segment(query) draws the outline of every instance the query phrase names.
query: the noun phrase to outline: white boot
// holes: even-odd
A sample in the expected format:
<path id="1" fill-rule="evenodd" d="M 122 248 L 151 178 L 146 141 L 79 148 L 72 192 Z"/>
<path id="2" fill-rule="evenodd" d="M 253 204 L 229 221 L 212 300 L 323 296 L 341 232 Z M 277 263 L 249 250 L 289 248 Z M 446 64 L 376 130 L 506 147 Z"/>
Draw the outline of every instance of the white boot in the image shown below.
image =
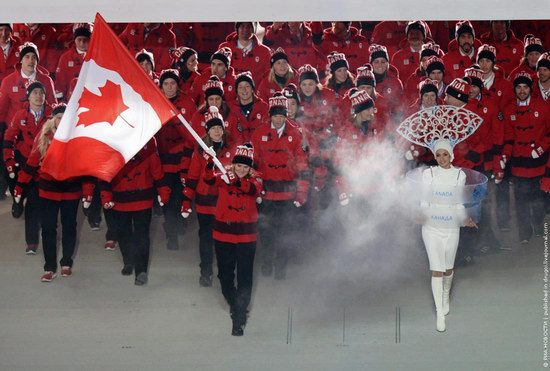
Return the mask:
<path id="1" fill-rule="evenodd" d="M 436 313 L 437 317 L 436 327 L 437 331 L 442 332 L 446 331 L 445 320 L 445 316 L 443 312 L 443 277 L 432 277 L 431 283 L 432 287 L 432 291 L 436 309 Z"/>
<path id="2" fill-rule="evenodd" d="M 447 276 L 443 275 L 443 311 L 444 315 L 448 315 L 450 311 L 450 292 L 453 279 L 454 275 L 454 271 L 451 275 Z"/>

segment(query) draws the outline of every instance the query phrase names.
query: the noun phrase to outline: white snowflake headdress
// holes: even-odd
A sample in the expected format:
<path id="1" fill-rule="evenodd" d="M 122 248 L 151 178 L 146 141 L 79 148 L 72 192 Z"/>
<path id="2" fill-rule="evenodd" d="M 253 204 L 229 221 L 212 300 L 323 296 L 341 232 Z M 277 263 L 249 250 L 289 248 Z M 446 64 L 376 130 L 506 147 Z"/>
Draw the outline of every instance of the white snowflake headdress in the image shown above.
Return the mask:
<path id="1" fill-rule="evenodd" d="M 482 123 L 483 119 L 479 115 L 464 108 L 446 105 L 441 105 L 421 110 L 406 118 L 397 128 L 397 132 L 406 139 L 413 143 L 430 149 L 435 154 L 435 146 L 437 142 L 443 140 L 448 141 L 452 149 L 457 144 L 472 135 Z"/>

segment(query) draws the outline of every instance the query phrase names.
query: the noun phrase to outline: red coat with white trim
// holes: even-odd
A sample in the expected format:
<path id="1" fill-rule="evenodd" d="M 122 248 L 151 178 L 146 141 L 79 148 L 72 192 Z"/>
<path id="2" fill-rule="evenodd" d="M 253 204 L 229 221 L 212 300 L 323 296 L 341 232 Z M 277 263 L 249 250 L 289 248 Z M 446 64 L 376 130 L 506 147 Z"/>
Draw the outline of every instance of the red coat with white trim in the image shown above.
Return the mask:
<path id="1" fill-rule="evenodd" d="M 192 86 L 195 81 L 202 74 L 195 72 L 191 72 L 191 74 L 185 80 L 183 79 L 181 73 L 180 76 L 180 88 L 182 92 L 190 97 L 192 96 L 191 90 Z"/>
<path id="2" fill-rule="evenodd" d="M 254 162 L 262 175 L 264 191 L 262 197 L 267 200 L 280 201 L 296 200 L 303 204 L 306 200 L 309 187 L 309 172 L 306 152 L 302 149 L 302 135 L 298 128 L 287 120 L 280 139 L 276 130 L 272 128 L 270 123 L 266 123 L 257 128 L 252 136 L 252 141 L 254 149 Z"/>
<path id="3" fill-rule="evenodd" d="M 19 62 L 18 53 L 18 48 L 20 44 L 20 40 L 11 37 L 9 42 L 11 43 L 9 51 L 7 57 L 4 57 L 3 52 L 0 56 L 0 84 L 3 79 L 15 70 L 15 65 Z"/>
<path id="4" fill-rule="evenodd" d="M 78 77 L 84 60 L 85 54 L 79 54 L 75 46 L 61 55 L 56 71 L 56 79 L 55 84 L 56 92 L 60 93 L 57 97 L 67 102 L 71 83 L 73 79 Z"/>
<path id="5" fill-rule="evenodd" d="M 146 210 L 152 208 L 156 189 L 163 203 L 167 203 L 170 197 L 170 189 L 164 180 L 164 176 L 154 139 L 152 139 L 131 159 L 124 166 L 111 181 L 110 183 L 102 181 L 99 183 L 101 200 L 102 206 L 110 201 L 114 203 L 113 210 L 126 212 Z"/>
<path id="6" fill-rule="evenodd" d="M 201 105 L 205 102 L 204 86 L 209 79 L 213 75 L 209 66 L 208 68 L 203 71 L 200 76 L 196 77 L 191 87 L 190 92 L 190 97 L 196 102 L 197 106 Z M 231 102 L 236 99 L 235 82 L 235 70 L 230 66 L 226 73 L 226 77 L 220 78 L 224 89 L 224 97 L 227 102 Z"/>
<path id="7" fill-rule="evenodd" d="M 263 78 L 257 89 L 257 95 L 263 100 L 267 101 L 277 92 L 281 91 L 290 84 L 293 83 L 298 86 L 300 82 L 296 78 L 290 79 L 286 82 L 285 86 L 281 88 L 275 81 L 269 81 L 268 74 L 266 74 Z"/>
<path id="8" fill-rule="evenodd" d="M 29 156 L 36 136 L 39 134 L 43 125 L 51 115 L 51 110 L 50 106 L 46 105 L 43 108 L 43 112 L 38 122 L 36 122 L 34 114 L 30 113 L 28 103 L 25 108 L 16 113 L 5 133 L 3 145 L 3 152 L 4 160 L 13 159 L 20 162 L 20 166 L 24 164 Z M 18 153 L 16 158 L 16 152 Z"/>
<path id="9" fill-rule="evenodd" d="M 524 45 L 522 41 L 515 37 L 513 31 L 508 30 L 506 39 L 503 41 L 496 41 L 491 31 L 480 36 L 480 40 L 482 43 L 491 45 L 495 47 L 497 52 L 496 54 L 497 58 L 496 63 L 503 68 L 505 76 L 508 76 L 513 69 L 520 64 L 522 58 L 524 53 Z"/>
<path id="10" fill-rule="evenodd" d="M 326 68 L 326 56 L 321 53 L 313 43 L 313 35 L 311 29 L 302 23 L 302 33 L 301 37 L 295 36 L 291 34 L 288 26 L 286 23 L 278 30 L 274 31 L 272 26 L 266 27 L 263 43 L 275 50 L 279 47 L 283 48 L 288 57 L 290 65 L 297 69 L 306 64 L 310 64 L 319 71 L 324 71 Z M 261 96 L 266 99 L 272 96 L 272 93 L 269 97 Z"/>
<path id="11" fill-rule="evenodd" d="M 40 60 L 42 64 L 50 73 L 54 74 L 59 58 L 64 50 L 57 40 L 59 31 L 50 24 L 42 23 L 37 26 L 36 29 L 32 30 L 27 26 L 25 26 L 29 32 L 28 37 L 21 37 L 21 42 L 29 41 L 35 44 L 40 54 Z M 72 24 L 71 26 L 71 37 L 72 35 Z M 24 30 L 20 29 L 21 33 Z M 14 37 L 15 35 L 15 29 L 14 31 Z"/>
<path id="12" fill-rule="evenodd" d="M 514 100 L 514 88 L 511 82 L 504 78 L 504 74 L 501 68 L 496 68 L 494 81 L 492 85 L 489 89 L 484 88 L 482 94 L 488 98 L 494 101 L 499 110 L 502 112 L 509 102 Z"/>
<path id="13" fill-rule="evenodd" d="M 270 63 L 271 53 L 269 48 L 262 44 L 255 34 L 253 37 L 253 48 L 245 54 L 242 49 L 237 49 L 237 43 L 238 37 L 236 32 L 232 32 L 226 39 L 227 40 L 219 45 L 219 49 L 226 47 L 230 48 L 232 52 L 231 66 L 235 69 L 235 75 L 247 71 L 251 71 L 256 86 L 258 86 L 261 80 L 262 76 L 268 72 L 270 68 Z"/>
<path id="14" fill-rule="evenodd" d="M 238 126 L 237 117 L 231 108 L 228 115 L 224 114 L 223 110 L 220 110 L 220 114 L 224 117 L 224 130 L 226 135 L 226 139 L 229 145 L 238 145 L 244 143 L 243 137 L 243 133 L 239 130 Z M 193 128 L 201 138 L 202 137 L 207 134 L 206 131 L 206 123 L 204 119 L 205 109 L 196 111 L 191 120 L 191 124 Z"/>
<path id="15" fill-rule="evenodd" d="M 41 156 L 38 147 L 38 141 L 39 135 L 35 140 L 30 154 L 26 163 L 18 173 L 18 185 L 23 187 L 32 181 L 38 179 L 39 193 L 39 197 L 55 201 L 64 201 L 77 200 L 83 197 L 87 198 L 93 196 L 95 185 L 93 181 L 90 177 L 79 177 L 71 178 L 61 181 L 56 180 L 48 174 L 40 171 L 41 161 Z"/>
<path id="16" fill-rule="evenodd" d="M 129 50 L 132 55 L 134 55 L 141 50 L 145 49 L 153 53 L 155 61 L 155 71 L 171 68 L 173 60 L 169 53 L 169 48 L 176 48 L 176 38 L 174 34 L 170 29 L 168 25 L 162 23 L 145 35 L 145 28 L 143 23 L 129 23 L 126 28 L 119 36 L 122 42 Z"/>
<path id="17" fill-rule="evenodd" d="M 13 72 L 5 78 L 0 86 L 0 122 L 10 123 L 17 111 L 23 109 L 27 101 L 26 94 L 26 84 L 29 80 L 21 76 L 21 65 L 18 64 L 14 72 Z M 36 73 L 36 80 L 41 82 L 44 85 L 46 94 L 46 102 L 49 104 L 57 103 L 54 93 L 54 85 L 52 79 L 48 76 L 48 72 L 42 67 L 38 65 Z"/>
<path id="18" fill-rule="evenodd" d="M 192 153 L 194 140 L 189 132 L 176 117 L 163 125 L 161 129 L 155 134 L 156 144 L 162 165 L 162 170 L 166 173 L 179 173 L 182 169 L 182 164 L 189 164 Z M 173 103 L 181 110 L 178 105 L 179 98 Z"/>
<path id="19" fill-rule="evenodd" d="M 399 50 L 399 45 L 401 41 L 406 37 L 405 30 L 408 22 L 392 21 L 382 21 L 376 25 L 372 33 L 371 42 L 375 44 L 386 46 L 389 56 L 391 56 Z"/>
<path id="20" fill-rule="evenodd" d="M 402 82 L 399 77 L 399 73 L 397 69 L 393 65 L 389 65 L 386 76 L 383 81 L 377 81 L 376 85 L 376 89 L 378 93 L 384 97 L 389 103 L 390 113 L 393 114 L 397 112 L 401 112 L 405 110 L 407 106 L 406 102 L 401 101 L 403 94 L 403 86 Z"/>
<path id="21" fill-rule="evenodd" d="M 347 39 L 343 40 L 339 38 L 333 33 L 331 28 L 323 29 L 322 22 L 312 22 L 310 26 L 314 37 L 314 42 L 319 39 L 317 47 L 321 54 L 327 55 L 334 51 L 345 54 L 351 71 L 355 71 L 356 69 L 364 64 L 369 63 L 369 55 L 368 51 L 369 47 L 369 42 L 365 37 L 361 36 L 358 30 L 354 27 L 349 27 L 349 35 Z"/>
<path id="22" fill-rule="evenodd" d="M 219 194 L 215 212 L 215 219 L 213 227 L 213 238 L 218 241 L 235 244 L 242 243 L 248 243 L 256 241 L 257 237 L 257 228 L 258 214 L 256 200 L 262 191 L 262 181 L 259 177 L 259 174 L 252 170 L 250 175 L 240 179 L 235 179 L 229 184 L 225 183 L 221 178 L 221 174 L 214 174 L 213 169 L 207 169 L 205 175 L 205 181 L 213 186 L 218 188 Z"/>
<path id="23" fill-rule="evenodd" d="M 206 167 L 207 163 L 203 156 L 204 151 L 201 147 L 197 147 L 194 151 L 188 173 L 184 179 L 185 186 L 183 190 L 183 209 L 191 209 L 191 203 L 194 198 L 197 213 L 214 215 L 216 211 L 216 204 L 218 196 L 218 187 L 211 184 L 205 183 L 205 175 L 207 171 Z M 227 143 L 224 143 L 216 152 L 216 156 L 225 168 L 229 169 L 231 164 L 234 151 Z"/>
<path id="24" fill-rule="evenodd" d="M 460 52 L 458 43 L 455 38 L 448 43 L 448 52 L 442 58 L 445 68 L 445 82 L 449 83 L 456 78 L 462 78 L 465 74 L 465 69 L 476 63 L 477 54 L 477 50 L 482 44 L 478 39 L 474 39 L 473 52 L 471 57 L 467 55 L 463 56 Z"/>
<path id="25" fill-rule="evenodd" d="M 477 114 L 483 119 L 482 123 L 474 133 L 465 140 L 456 145 L 454 149 L 454 157 L 453 166 L 471 169 L 481 167 L 485 170 L 485 162 L 488 167 L 486 170 L 492 170 L 492 165 L 493 149 L 495 142 L 498 142 L 498 131 L 501 123 L 496 121 L 498 117 L 498 111 L 495 105 L 491 101 L 487 99 L 480 101 L 473 99 L 468 102 L 463 108 Z"/>
<path id="26" fill-rule="evenodd" d="M 515 68 L 513 69 L 509 75 L 511 80 L 512 80 L 515 75 L 521 72 L 524 72 L 531 75 L 533 82 L 538 78 L 536 69 L 531 68 L 525 61 L 519 65 Z"/>
<path id="27" fill-rule="evenodd" d="M 509 104 L 504 111 L 504 153 L 508 159 L 508 166 L 512 166 L 512 175 L 524 178 L 531 178 L 544 175 L 548 156 L 550 129 L 550 118 L 548 108 L 548 104 L 536 98 L 531 97 L 528 106 L 518 106 L 516 102 Z M 534 149 L 540 156 L 536 159 L 532 158 L 532 152 Z"/>
<path id="28" fill-rule="evenodd" d="M 418 67 L 420 63 L 420 51 L 412 51 L 407 42 L 407 44 L 404 47 L 391 56 L 391 65 L 395 66 L 399 72 L 400 77 L 403 81 L 413 74 Z"/>
<path id="29" fill-rule="evenodd" d="M 242 143 L 250 142 L 252 135 L 256 128 L 260 126 L 263 123 L 269 121 L 269 105 L 265 101 L 258 97 L 254 102 L 252 109 L 247 118 L 241 109 L 240 103 L 237 101 L 231 105 L 231 112 L 235 114 L 237 121 L 237 128 L 242 134 Z"/>

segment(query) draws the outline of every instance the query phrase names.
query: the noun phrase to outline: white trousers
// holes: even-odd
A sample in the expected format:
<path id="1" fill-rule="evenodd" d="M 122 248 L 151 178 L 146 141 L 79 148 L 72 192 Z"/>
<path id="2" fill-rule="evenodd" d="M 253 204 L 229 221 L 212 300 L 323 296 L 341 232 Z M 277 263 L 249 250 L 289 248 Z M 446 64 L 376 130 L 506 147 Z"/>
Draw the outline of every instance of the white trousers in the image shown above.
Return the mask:
<path id="1" fill-rule="evenodd" d="M 425 225 L 422 228 L 422 235 L 429 261 L 430 269 L 432 271 L 444 272 L 449 269 L 453 269 L 459 241 L 459 228 L 447 229 L 441 229 Z"/>

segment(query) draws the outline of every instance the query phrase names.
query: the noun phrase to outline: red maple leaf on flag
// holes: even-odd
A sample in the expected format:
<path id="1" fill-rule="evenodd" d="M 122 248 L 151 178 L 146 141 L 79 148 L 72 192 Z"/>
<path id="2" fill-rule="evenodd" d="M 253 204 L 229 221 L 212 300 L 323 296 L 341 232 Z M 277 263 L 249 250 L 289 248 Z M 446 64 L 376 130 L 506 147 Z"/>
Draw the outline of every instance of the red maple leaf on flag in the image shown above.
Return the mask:
<path id="1" fill-rule="evenodd" d="M 104 86 L 99 88 L 101 95 L 97 95 L 84 88 L 78 104 L 82 108 L 88 108 L 88 111 L 82 112 L 78 115 L 79 119 L 77 125 L 83 125 L 86 127 L 97 123 L 104 122 L 114 125 L 115 120 L 119 117 L 121 113 L 130 108 L 124 104 L 120 86 L 109 80 L 107 80 Z M 133 126 L 126 122 L 128 125 Z"/>

